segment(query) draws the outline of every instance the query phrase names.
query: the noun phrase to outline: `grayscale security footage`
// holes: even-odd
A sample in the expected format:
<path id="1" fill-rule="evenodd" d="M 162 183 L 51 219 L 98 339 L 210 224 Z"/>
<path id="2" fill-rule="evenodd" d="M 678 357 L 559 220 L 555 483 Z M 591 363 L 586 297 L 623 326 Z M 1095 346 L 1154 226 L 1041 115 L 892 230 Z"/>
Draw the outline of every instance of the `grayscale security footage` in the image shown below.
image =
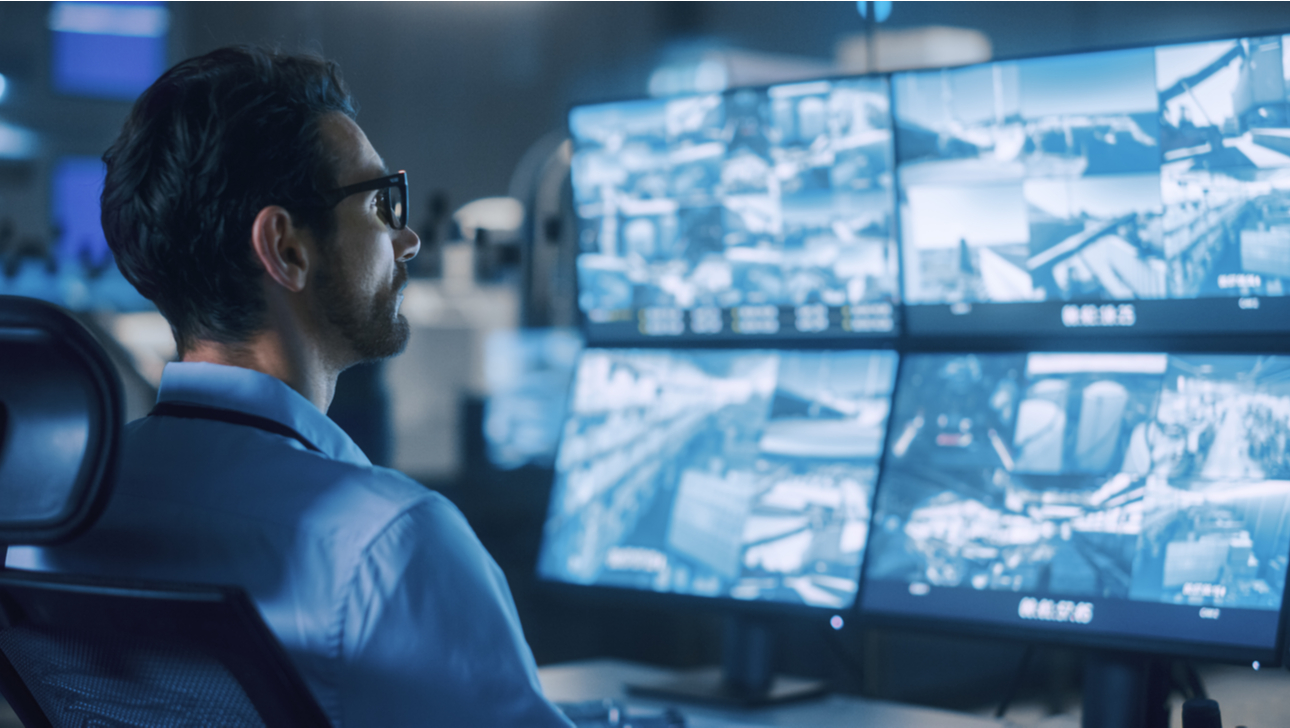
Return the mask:
<path id="1" fill-rule="evenodd" d="M 887 80 L 880 77 L 784 85 L 681 98 L 635 101 L 577 107 L 569 115 L 575 147 L 572 172 L 575 206 L 580 219 L 579 306 L 592 324 L 628 319 L 647 308 L 675 313 L 645 324 L 648 334 L 678 334 L 686 331 L 681 311 L 690 311 L 690 333 L 720 334 L 723 324 L 721 312 L 742 306 L 840 306 L 879 302 L 890 306 L 897 300 L 898 266 L 893 220 L 892 137 Z"/>
<path id="2" fill-rule="evenodd" d="M 893 79 L 905 294 L 909 303 L 1014 302 L 1050 300 L 1118 300 L 1285 295 L 1290 275 L 1290 129 L 1287 113 L 1285 38 L 1267 37 L 1034 59 L 947 70 L 896 74 Z"/>
<path id="3" fill-rule="evenodd" d="M 706 351 L 589 349 L 579 361 L 538 568 L 544 577 L 558 581 L 708 596 L 843 608 L 854 602 L 867 535 L 873 487 L 884 440 L 897 359 L 893 352 Z"/>
<path id="4" fill-rule="evenodd" d="M 891 438 L 876 504 L 867 578 L 908 582 L 912 594 L 934 586 L 1177 604 L 1224 606 L 1277 610 L 1281 605 L 1290 545 L 1290 358 L 1272 356 L 1032 353 L 975 355 L 907 355 L 892 416 Z"/>

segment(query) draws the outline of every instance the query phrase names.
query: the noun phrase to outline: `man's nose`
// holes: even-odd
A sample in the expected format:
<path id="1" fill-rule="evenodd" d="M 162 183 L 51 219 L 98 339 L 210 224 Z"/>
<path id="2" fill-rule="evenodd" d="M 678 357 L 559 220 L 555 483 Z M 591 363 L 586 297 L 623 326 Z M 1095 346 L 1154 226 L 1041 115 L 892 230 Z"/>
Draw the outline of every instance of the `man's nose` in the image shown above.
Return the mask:
<path id="1" fill-rule="evenodd" d="M 406 227 L 399 231 L 394 238 L 395 254 L 396 260 L 404 262 L 410 261 L 418 254 L 420 247 L 420 239 L 416 232 L 409 227 Z"/>

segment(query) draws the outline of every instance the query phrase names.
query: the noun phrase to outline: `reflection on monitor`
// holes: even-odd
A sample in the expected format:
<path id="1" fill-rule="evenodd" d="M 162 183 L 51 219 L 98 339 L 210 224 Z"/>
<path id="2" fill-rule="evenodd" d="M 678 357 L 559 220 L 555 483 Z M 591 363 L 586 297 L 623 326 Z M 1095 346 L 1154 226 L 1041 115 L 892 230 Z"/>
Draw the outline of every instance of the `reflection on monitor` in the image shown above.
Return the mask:
<path id="1" fill-rule="evenodd" d="M 1019 322 L 1017 304 L 1029 305 L 1021 326 L 1033 329 L 1285 330 L 1290 298 L 1290 138 L 1283 37 L 1269 37 L 1043 58 L 946 70 L 897 74 L 893 77 L 905 297 L 912 333 L 929 333 L 1000 328 Z"/>
<path id="2" fill-rule="evenodd" d="M 897 358 L 893 352 L 704 351 L 587 349 L 578 366 L 571 405 L 556 464 L 557 471 L 538 569 L 544 578 L 560 582 L 843 609 L 854 603 L 869 521 L 871 496 L 884 439 Z"/>
<path id="3" fill-rule="evenodd" d="M 756 336 L 803 337 L 895 334 L 898 285 L 891 176 L 892 140 L 887 79 L 883 77 L 783 85 L 684 98 L 636 101 L 576 107 L 569 116 L 574 148 L 572 175 L 576 210 L 580 220 L 579 303 L 591 341 L 628 340 L 644 336 L 706 339 Z"/>
<path id="4" fill-rule="evenodd" d="M 894 405 L 890 443 L 877 496 L 864 599 L 866 610 L 969 623 L 1050 630 L 1077 639 L 1094 635 L 1266 652 L 1275 646 L 1290 546 L 1290 364 L 1286 356 L 1008 353 L 971 355 L 907 354 Z"/>

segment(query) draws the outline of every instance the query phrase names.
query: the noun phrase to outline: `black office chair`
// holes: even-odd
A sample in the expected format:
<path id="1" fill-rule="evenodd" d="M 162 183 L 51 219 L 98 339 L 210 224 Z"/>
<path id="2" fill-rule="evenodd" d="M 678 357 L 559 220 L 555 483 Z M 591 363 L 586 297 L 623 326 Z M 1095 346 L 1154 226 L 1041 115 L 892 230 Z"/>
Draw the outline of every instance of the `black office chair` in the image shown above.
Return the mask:
<path id="1" fill-rule="evenodd" d="M 236 587 L 142 582 L 0 569 L 0 690 L 27 728 L 75 726 L 330 726 L 329 721 L 245 592 Z M 73 539 L 97 520 L 111 494 L 123 411 L 120 384 L 109 358 L 89 332 L 60 308 L 32 299 L 0 296 L 0 557 L 9 545 L 50 545 Z"/>

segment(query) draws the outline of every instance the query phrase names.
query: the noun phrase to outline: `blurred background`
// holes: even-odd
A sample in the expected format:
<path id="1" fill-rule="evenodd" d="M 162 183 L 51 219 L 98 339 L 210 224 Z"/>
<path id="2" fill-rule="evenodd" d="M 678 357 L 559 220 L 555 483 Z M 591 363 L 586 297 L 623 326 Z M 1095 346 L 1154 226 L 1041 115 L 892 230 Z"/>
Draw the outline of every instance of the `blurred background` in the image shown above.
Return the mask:
<path id="1" fill-rule="evenodd" d="M 1286 3 L 987 2 L 653 3 L 36 3 L 0 2 L 0 292 L 51 299 L 80 313 L 113 350 L 129 392 L 129 417 L 145 414 L 174 345 L 164 320 L 119 277 L 98 225 L 99 157 L 118 132 L 133 99 L 169 65 L 227 44 L 255 43 L 319 53 L 338 62 L 361 108 L 358 121 L 392 169 L 407 169 L 411 182 L 410 222 L 424 241 L 403 306 L 415 332 L 407 353 L 386 363 L 358 367 L 343 375 L 331 414 L 377 462 L 397 468 L 457 502 L 510 579 L 538 663 L 612 655 L 678 667 L 716 661 L 720 645 L 720 615 L 676 609 L 658 610 L 549 592 L 532 577 L 569 376 L 581 344 L 576 328 L 573 259 L 576 229 L 569 206 L 566 113 L 573 104 L 851 74 L 1275 32 L 1290 28 Z M 842 630 L 791 618 L 783 623 L 785 670 L 835 679 L 847 690 L 877 697 L 988 711 L 1013 684 L 1025 646 L 870 629 L 854 620 Z M 1059 713 L 1076 700 L 1078 658 L 1060 649 L 1039 649 L 1019 687 L 1043 713 Z"/>

